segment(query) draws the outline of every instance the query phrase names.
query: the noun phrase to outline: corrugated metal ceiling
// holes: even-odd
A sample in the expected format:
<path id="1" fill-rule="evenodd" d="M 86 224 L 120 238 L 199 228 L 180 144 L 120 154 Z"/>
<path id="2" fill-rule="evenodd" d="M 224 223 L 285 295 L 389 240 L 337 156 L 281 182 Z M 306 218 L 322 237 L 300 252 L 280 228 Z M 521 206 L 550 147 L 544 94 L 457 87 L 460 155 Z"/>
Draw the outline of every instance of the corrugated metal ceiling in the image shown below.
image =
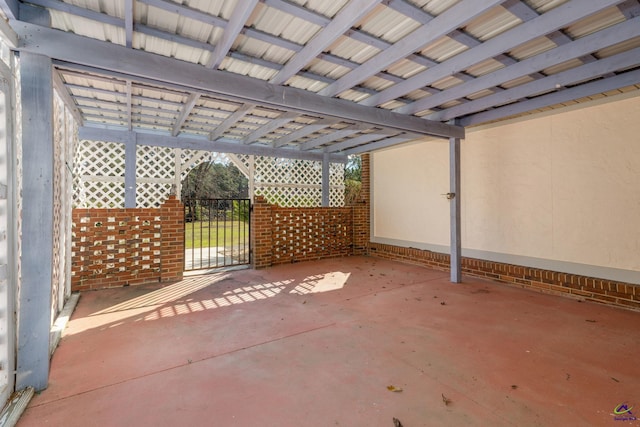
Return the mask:
<path id="1" fill-rule="evenodd" d="M 268 82 L 303 57 L 306 62 L 288 75 L 283 85 L 342 99 L 364 106 L 441 121 L 458 120 L 465 125 L 474 125 L 565 105 L 638 88 L 640 56 L 633 53 L 640 45 L 640 3 L 636 0 L 587 2 L 583 0 L 383 0 L 259 0 L 238 28 L 234 26 L 234 14 L 254 1 L 224 0 L 30 0 L 21 3 L 50 10 L 53 29 L 203 66 L 212 58 L 218 45 L 231 36 L 231 44 L 217 70 Z M 87 126 L 120 129 L 144 129 L 176 135 L 189 135 L 244 144 L 316 152 L 356 153 L 384 145 L 382 140 L 402 132 L 386 126 L 341 119 L 323 127 L 323 115 L 290 112 L 230 97 L 176 90 L 173 86 L 92 68 L 90 58 L 81 66 L 57 61 L 56 69 Z M 344 16 L 345 7 L 354 2 L 372 9 L 362 18 Z M 332 22 L 346 19 L 349 24 L 344 34 L 328 34 L 324 29 Z M 380 135 L 375 145 L 357 144 L 363 135 L 374 132 Z M 565 45 L 581 50 L 578 56 L 555 54 Z M 577 44 L 582 39 L 595 40 L 592 51 Z M 527 91 L 512 99 L 511 91 L 532 87 Z M 427 35 L 417 43 L 411 36 L 421 31 Z M 316 45 L 320 45 L 319 53 L 305 56 Z M 405 132 L 406 141 L 420 136 L 414 133 Z M 127 33 L 126 22 L 133 22 L 133 32 Z M 563 84 L 548 85 L 557 76 Z"/>

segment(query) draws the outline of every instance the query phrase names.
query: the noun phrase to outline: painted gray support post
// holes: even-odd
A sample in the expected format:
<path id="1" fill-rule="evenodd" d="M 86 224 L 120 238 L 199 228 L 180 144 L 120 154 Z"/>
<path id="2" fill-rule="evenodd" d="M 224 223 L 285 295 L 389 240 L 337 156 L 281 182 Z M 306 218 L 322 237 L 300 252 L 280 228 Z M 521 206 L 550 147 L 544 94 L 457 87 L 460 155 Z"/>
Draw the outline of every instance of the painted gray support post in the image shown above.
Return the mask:
<path id="1" fill-rule="evenodd" d="M 23 181 L 21 273 L 22 278 L 19 296 L 16 386 L 18 390 L 31 386 L 39 391 L 48 386 L 49 363 L 49 342 L 51 322 L 51 313 L 53 253 L 53 170 L 54 164 L 52 63 L 49 57 L 22 52 L 20 56 L 22 119 Z"/>
<path id="2" fill-rule="evenodd" d="M 448 197 L 450 200 L 450 260 L 451 282 L 456 283 L 461 283 L 462 279 L 461 268 L 461 193 L 460 152 L 460 138 L 449 138 L 450 165 L 450 191 Z"/>
<path id="3" fill-rule="evenodd" d="M 327 208 L 330 204 L 330 166 L 330 154 L 327 152 L 323 153 L 322 170 L 322 206 Z"/>
<path id="4" fill-rule="evenodd" d="M 254 202 L 255 190 L 255 155 L 249 155 L 249 165 L 248 170 L 249 168 L 248 181 L 248 197 L 252 203 Z"/>
<path id="5" fill-rule="evenodd" d="M 178 200 L 181 200 L 182 182 L 181 184 L 182 164 L 182 149 L 178 148 L 174 148 L 174 160 L 175 164 L 174 173 L 174 180 L 173 189 Z"/>
<path id="6" fill-rule="evenodd" d="M 136 208 L 136 195 L 137 189 L 136 178 L 137 134 L 134 132 L 130 132 L 129 137 L 125 143 L 125 208 Z"/>

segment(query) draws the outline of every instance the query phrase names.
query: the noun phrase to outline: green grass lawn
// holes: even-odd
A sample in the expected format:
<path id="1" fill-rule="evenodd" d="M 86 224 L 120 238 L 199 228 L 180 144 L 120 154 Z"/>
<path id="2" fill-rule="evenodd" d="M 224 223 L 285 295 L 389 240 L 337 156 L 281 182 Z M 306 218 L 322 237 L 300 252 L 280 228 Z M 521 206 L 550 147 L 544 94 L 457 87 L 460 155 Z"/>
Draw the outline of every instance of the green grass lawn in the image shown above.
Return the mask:
<path id="1" fill-rule="evenodd" d="M 248 222 L 240 221 L 213 222 L 203 221 L 185 222 L 185 249 L 204 247 L 228 246 L 249 245 L 249 226 Z"/>

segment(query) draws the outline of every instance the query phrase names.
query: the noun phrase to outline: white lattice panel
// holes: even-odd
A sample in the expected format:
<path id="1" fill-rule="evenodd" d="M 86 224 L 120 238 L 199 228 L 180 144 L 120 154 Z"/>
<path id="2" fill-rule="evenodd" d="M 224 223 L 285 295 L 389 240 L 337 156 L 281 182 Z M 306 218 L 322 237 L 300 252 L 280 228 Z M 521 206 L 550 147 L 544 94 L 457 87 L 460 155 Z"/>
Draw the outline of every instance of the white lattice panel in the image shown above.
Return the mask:
<path id="1" fill-rule="evenodd" d="M 157 208 L 167 199 L 171 192 L 174 183 L 144 182 L 137 182 L 137 188 L 136 203 L 138 207 L 151 208 Z"/>
<path id="2" fill-rule="evenodd" d="M 62 196 L 63 192 L 65 174 L 61 169 L 65 161 L 64 153 L 65 133 L 65 108 L 63 102 L 54 90 L 53 103 L 53 113 L 54 121 L 53 125 L 54 153 L 53 184 L 53 245 L 51 303 L 51 325 L 55 321 L 55 317 L 61 308 L 59 298 L 61 281 L 65 280 L 61 269 L 64 258 L 64 254 L 63 250 L 64 246 L 64 229 L 62 220 L 64 217 Z"/>
<path id="3" fill-rule="evenodd" d="M 22 138 L 22 117 L 21 113 L 22 109 L 21 98 L 21 79 L 19 57 L 15 55 L 12 55 L 14 63 L 13 69 L 15 78 L 13 90 L 15 110 L 14 123 L 15 154 L 16 158 L 15 183 L 16 211 L 17 251 L 18 255 L 22 253 L 22 220 L 23 200 L 22 196 L 23 192 L 23 161 Z M 16 295 L 20 295 L 21 279 L 21 271 L 22 265 L 20 256 L 17 256 L 16 263 L 17 270 L 15 279 L 17 283 L 16 286 Z M 20 311 L 19 298 L 16 298 L 16 312 Z"/>
<path id="4" fill-rule="evenodd" d="M 90 181 L 86 180 L 81 183 L 82 187 L 81 192 L 84 196 L 84 203 L 81 207 L 94 208 L 120 208 L 124 206 L 124 181 L 123 178 L 120 182 L 98 181 Z"/>
<path id="5" fill-rule="evenodd" d="M 136 161 L 136 206 L 145 208 L 158 207 L 167 199 L 170 194 L 173 183 L 174 185 L 175 167 L 175 152 L 173 148 L 145 146 L 137 146 Z"/>
<path id="6" fill-rule="evenodd" d="M 221 153 L 195 150 L 183 149 L 181 152 L 181 180 L 184 180 L 191 170 L 200 164 L 206 161 L 219 161 L 225 163 L 229 161 L 228 155 Z"/>
<path id="7" fill-rule="evenodd" d="M 83 140 L 78 144 L 74 160 L 74 174 L 75 178 L 74 207 L 92 208 L 123 207 L 124 201 L 125 145 L 119 143 Z"/>
<path id="8" fill-rule="evenodd" d="M 322 178 L 322 162 L 266 157 L 256 157 L 254 177 L 257 183 L 264 184 L 286 184 L 291 185 L 295 184 L 316 185 L 320 185 Z"/>
<path id="9" fill-rule="evenodd" d="M 330 163 L 330 177 L 329 181 L 330 187 L 330 206 L 335 207 L 340 207 L 344 206 L 344 192 L 345 188 L 344 183 L 344 164 L 340 163 Z"/>
<path id="10" fill-rule="evenodd" d="M 309 161 L 245 155 L 228 156 L 222 153 L 193 150 L 180 150 L 180 177 L 182 181 L 192 169 L 201 163 L 207 161 L 234 162 L 249 179 L 253 178 L 254 194 L 265 196 L 269 202 L 285 206 L 320 206 L 322 197 L 322 163 L 318 161 Z M 75 163 L 76 167 L 75 196 L 76 206 L 87 207 L 110 207 L 124 207 L 124 145 L 115 143 L 82 141 L 77 152 Z M 156 207 L 166 200 L 176 182 L 176 149 L 147 146 L 137 146 L 137 187 L 136 202 L 139 207 Z M 344 205 L 344 166 L 338 163 L 330 164 L 330 205 L 335 207 Z M 115 198 L 108 201 L 104 198 L 110 196 Z"/>
<path id="11" fill-rule="evenodd" d="M 15 357 L 13 349 L 15 325 L 13 321 L 14 315 L 12 302 L 15 300 L 14 283 L 12 279 L 13 263 L 13 248 L 12 243 L 14 234 L 12 216 L 12 200 L 5 190 L 5 194 L 0 196 L 0 229 L 4 235 L 0 240 L 0 269 L 6 273 L 0 276 L 0 401 L 7 401 L 12 391 L 13 365 L 12 361 Z M 10 123 L 12 114 L 11 84 L 11 76 L 0 71 L 0 184 L 5 188 L 11 189 L 13 166 L 12 151 L 11 147 L 13 142 Z"/>
<path id="12" fill-rule="evenodd" d="M 68 165 L 72 162 L 71 156 L 76 145 L 77 137 L 77 125 L 72 115 L 65 106 L 63 101 L 54 90 L 53 114 L 54 118 L 53 127 L 54 147 L 53 192 L 53 250 L 51 316 L 52 323 L 64 306 L 66 299 L 70 293 L 70 249 L 71 229 L 70 225 L 71 209 L 71 200 L 73 181 Z"/>
<path id="13" fill-rule="evenodd" d="M 136 164 L 136 179 L 147 178 L 160 180 L 163 179 L 172 181 L 175 173 L 175 156 L 173 148 L 147 146 L 137 145 Z"/>
<path id="14" fill-rule="evenodd" d="M 254 167 L 254 195 L 263 195 L 269 202 L 285 207 L 309 207 L 320 206 L 322 202 L 322 163 L 318 161 L 312 161 L 274 158 L 261 156 L 255 156 L 253 163 L 250 155 L 238 155 L 237 158 L 245 168 Z M 331 163 L 330 168 L 330 206 L 337 207 L 344 205 L 344 165 L 340 163 Z"/>
<path id="15" fill-rule="evenodd" d="M 66 204 L 68 215 L 66 222 L 66 247 L 65 270 L 65 299 L 71 295 L 71 281 L 72 259 L 72 225 L 70 220 L 73 201 L 74 177 L 71 168 L 73 161 L 73 157 L 78 145 L 78 123 L 70 112 L 67 112 L 66 119 L 67 123 L 66 142 L 66 157 L 67 161 L 65 165 L 65 172 L 67 175 L 67 184 L 64 197 Z"/>
<path id="16" fill-rule="evenodd" d="M 255 189 L 256 195 L 261 195 L 265 197 L 269 203 L 276 204 L 283 207 L 316 207 L 321 205 L 321 189 L 310 187 L 303 188 L 297 187 L 283 187 L 261 186 Z"/>

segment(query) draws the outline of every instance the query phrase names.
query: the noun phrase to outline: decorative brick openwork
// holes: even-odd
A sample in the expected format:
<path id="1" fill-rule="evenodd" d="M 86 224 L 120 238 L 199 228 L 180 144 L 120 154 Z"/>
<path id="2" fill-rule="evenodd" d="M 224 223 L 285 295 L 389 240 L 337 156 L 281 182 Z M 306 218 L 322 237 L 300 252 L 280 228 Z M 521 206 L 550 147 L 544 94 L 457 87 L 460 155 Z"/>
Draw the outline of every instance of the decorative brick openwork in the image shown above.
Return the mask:
<path id="1" fill-rule="evenodd" d="M 72 214 L 73 246 L 72 290 L 77 291 L 163 281 L 181 280 L 184 264 L 184 233 L 183 222 L 184 208 L 175 196 L 171 196 L 160 208 L 110 209 L 74 209 Z"/>
<path id="2" fill-rule="evenodd" d="M 268 204 L 263 196 L 257 196 L 254 203 L 254 208 L 252 216 L 252 232 L 253 238 L 252 245 L 254 254 L 253 261 L 255 269 L 280 264 L 353 255 L 353 207 L 339 208 L 322 207 L 316 208 L 291 208 Z"/>

